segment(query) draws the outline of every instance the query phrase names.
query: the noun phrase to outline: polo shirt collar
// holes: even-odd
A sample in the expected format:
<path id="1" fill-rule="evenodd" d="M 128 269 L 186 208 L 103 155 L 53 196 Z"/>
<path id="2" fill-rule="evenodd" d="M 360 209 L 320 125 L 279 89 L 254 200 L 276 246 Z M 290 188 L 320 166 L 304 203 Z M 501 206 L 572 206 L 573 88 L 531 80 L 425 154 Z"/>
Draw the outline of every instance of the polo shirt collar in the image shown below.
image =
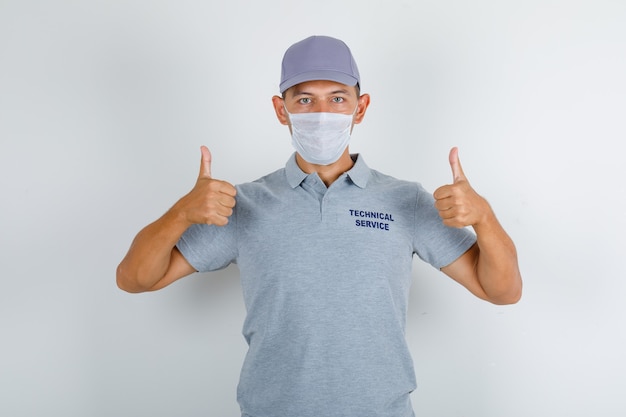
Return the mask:
<path id="1" fill-rule="evenodd" d="M 352 182 L 360 188 L 365 188 L 371 175 L 371 171 L 365 162 L 363 157 L 359 154 L 351 154 L 352 158 L 355 162 L 353 166 L 347 173 Z"/>
<path id="2" fill-rule="evenodd" d="M 356 185 L 361 188 L 365 188 L 370 177 L 371 173 L 370 169 L 365 162 L 363 158 L 360 154 L 352 154 L 351 156 L 355 163 L 351 169 L 346 174 L 349 179 Z M 296 154 L 294 153 L 287 162 L 285 169 L 287 180 L 289 185 L 294 188 L 300 185 L 308 175 L 308 174 L 301 170 L 296 161 Z"/>

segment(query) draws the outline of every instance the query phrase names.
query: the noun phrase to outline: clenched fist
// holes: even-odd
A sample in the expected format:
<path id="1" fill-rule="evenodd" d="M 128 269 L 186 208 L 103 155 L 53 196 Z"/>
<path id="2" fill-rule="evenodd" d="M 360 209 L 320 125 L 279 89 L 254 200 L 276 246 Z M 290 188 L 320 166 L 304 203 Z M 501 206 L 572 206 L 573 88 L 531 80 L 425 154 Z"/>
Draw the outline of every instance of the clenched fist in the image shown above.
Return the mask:
<path id="1" fill-rule="evenodd" d="M 198 224 L 203 223 L 211 225 L 223 226 L 228 223 L 228 218 L 232 215 L 235 204 L 236 188 L 228 182 L 213 179 L 211 173 L 211 153 L 207 147 L 201 146 L 201 160 L 200 169 L 197 181 L 193 189 L 176 203 L 175 208 L 184 218 L 190 224 Z"/>
<path id="2" fill-rule="evenodd" d="M 486 200 L 475 192 L 468 181 L 461 166 L 458 155 L 458 148 L 451 148 L 449 156 L 449 162 L 452 170 L 453 178 L 453 183 L 439 188 L 434 192 L 435 207 L 446 226 L 461 228 L 467 226 L 475 226 L 485 220 L 491 213 L 491 209 Z"/>

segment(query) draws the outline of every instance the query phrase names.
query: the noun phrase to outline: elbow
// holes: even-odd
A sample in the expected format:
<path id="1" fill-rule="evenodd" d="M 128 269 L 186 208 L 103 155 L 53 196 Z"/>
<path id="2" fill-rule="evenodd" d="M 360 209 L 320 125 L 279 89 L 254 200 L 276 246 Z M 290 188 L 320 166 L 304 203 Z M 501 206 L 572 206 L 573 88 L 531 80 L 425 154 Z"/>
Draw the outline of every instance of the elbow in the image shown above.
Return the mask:
<path id="1" fill-rule="evenodd" d="M 522 288 L 521 281 L 519 287 L 517 290 L 513 295 L 510 300 L 511 301 L 506 304 L 514 304 L 518 303 L 521 299 L 522 295 Z"/>
<path id="2" fill-rule="evenodd" d="M 496 305 L 510 305 L 518 303 L 521 299 L 522 295 L 522 283 L 520 279 L 515 285 L 513 285 L 505 291 L 497 295 L 492 296 L 488 297 L 488 301 Z"/>
<path id="3" fill-rule="evenodd" d="M 489 300 L 492 304 L 499 305 L 511 305 L 515 304 L 519 302 L 521 298 L 521 292 L 515 294 L 493 298 Z"/>
<path id="4" fill-rule="evenodd" d="M 123 266 L 123 262 L 116 268 L 116 283 L 119 289 L 129 293 L 140 293 L 146 291 L 146 290 L 137 285 L 137 281 L 132 279 L 126 272 Z"/>

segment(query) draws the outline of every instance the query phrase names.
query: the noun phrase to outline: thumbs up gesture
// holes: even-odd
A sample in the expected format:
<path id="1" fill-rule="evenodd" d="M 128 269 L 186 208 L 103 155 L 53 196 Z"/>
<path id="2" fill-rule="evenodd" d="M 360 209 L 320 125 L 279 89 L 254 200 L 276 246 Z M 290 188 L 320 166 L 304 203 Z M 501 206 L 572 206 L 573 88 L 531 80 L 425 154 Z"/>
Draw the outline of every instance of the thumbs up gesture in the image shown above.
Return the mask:
<path id="1" fill-rule="evenodd" d="M 212 157 L 208 148 L 202 145 L 201 150 L 201 161 L 199 174 L 195 185 L 193 189 L 176 203 L 176 210 L 183 215 L 186 221 L 190 224 L 198 224 L 202 223 L 223 226 L 228 223 L 228 218 L 232 215 L 235 204 L 236 188 L 228 182 L 213 179 L 211 172 L 211 165 Z"/>
<path id="2" fill-rule="evenodd" d="M 476 193 L 469 183 L 461 166 L 458 154 L 458 148 L 455 147 L 451 149 L 449 156 L 449 162 L 452 170 L 453 180 L 452 184 L 442 186 L 435 191 L 433 195 L 435 199 L 435 207 L 446 226 L 461 228 L 467 226 L 475 226 L 484 221 L 491 212 L 491 208 L 485 199 Z"/>

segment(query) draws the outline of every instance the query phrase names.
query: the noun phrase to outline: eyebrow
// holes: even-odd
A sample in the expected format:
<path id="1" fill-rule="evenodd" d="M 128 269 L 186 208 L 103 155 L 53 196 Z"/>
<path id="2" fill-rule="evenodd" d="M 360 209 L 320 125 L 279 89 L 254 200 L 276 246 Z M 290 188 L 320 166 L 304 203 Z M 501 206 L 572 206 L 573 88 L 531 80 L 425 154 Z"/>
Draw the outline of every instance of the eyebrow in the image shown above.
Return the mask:
<path id="1" fill-rule="evenodd" d="M 314 96 L 314 94 L 306 91 L 295 90 L 293 93 L 293 96 L 305 95 L 310 96 Z M 329 95 L 342 94 L 346 94 L 347 96 L 350 92 L 346 89 L 338 89 L 340 90 L 335 90 L 329 93 Z"/>

